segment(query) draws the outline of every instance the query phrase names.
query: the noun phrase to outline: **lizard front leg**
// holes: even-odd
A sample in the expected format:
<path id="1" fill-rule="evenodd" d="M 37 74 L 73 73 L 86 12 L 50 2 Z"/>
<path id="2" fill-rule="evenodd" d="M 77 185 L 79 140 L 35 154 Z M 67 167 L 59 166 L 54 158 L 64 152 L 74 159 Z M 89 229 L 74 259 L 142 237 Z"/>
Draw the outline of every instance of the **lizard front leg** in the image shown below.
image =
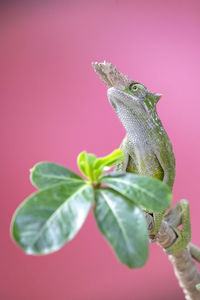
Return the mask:
<path id="1" fill-rule="evenodd" d="M 120 145 L 119 149 L 123 151 L 124 155 L 124 159 L 120 161 L 115 165 L 114 170 L 120 172 L 126 172 L 127 170 L 128 165 L 129 161 L 129 158 L 130 156 L 127 150 L 126 151 L 126 146 L 128 142 L 127 141 L 127 136 L 125 136 L 121 144 Z"/>
<path id="2" fill-rule="evenodd" d="M 157 213 L 153 213 L 154 226 L 152 231 L 151 231 L 149 235 L 150 239 L 150 242 L 155 242 L 156 240 L 156 235 L 158 232 L 162 222 L 165 211 Z"/>
<path id="3" fill-rule="evenodd" d="M 114 168 L 115 171 L 122 172 L 126 172 L 127 167 L 129 159 L 129 154 L 127 152 L 123 151 L 123 150 L 120 146 L 120 148 L 124 153 L 124 159 L 116 164 Z"/>
<path id="4" fill-rule="evenodd" d="M 172 191 L 175 175 L 175 163 L 172 146 L 169 140 L 164 146 L 163 144 L 163 151 L 158 151 L 155 147 L 155 153 L 157 158 L 160 165 L 161 172 L 161 178 L 162 176 L 164 177 L 160 179 L 167 184 L 170 188 Z M 150 234 L 151 242 L 154 242 L 157 234 L 162 222 L 165 212 L 166 211 L 164 211 L 157 213 L 153 213 L 154 225 L 153 231 Z M 167 153 L 171 153 L 171 155 L 167 155 Z"/>

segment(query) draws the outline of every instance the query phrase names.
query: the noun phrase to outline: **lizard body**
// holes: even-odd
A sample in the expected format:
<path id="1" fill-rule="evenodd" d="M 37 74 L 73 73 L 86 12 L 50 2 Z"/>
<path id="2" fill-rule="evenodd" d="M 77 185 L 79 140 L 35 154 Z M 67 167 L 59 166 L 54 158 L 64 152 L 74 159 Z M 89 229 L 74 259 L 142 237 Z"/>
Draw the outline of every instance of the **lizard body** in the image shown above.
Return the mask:
<path id="1" fill-rule="evenodd" d="M 157 178 L 167 183 L 172 191 L 175 175 L 175 160 L 171 143 L 156 112 L 156 104 L 162 95 L 150 93 L 143 85 L 135 83 L 137 84 L 132 84 L 124 92 L 112 87 L 108 91 L 108 97 L 111 104 L 125 128 L 127 133 L 125 138 L 122 143 L 121 148 L 124 152 L 126 156 L 125 161 L 116 167 L 116 170 L 121 171 L 125 171 Z"/>
<path id="2" fill-rule="evenodd" d="M 120 147 L 125 155 L 125 159 L 117 165 L 115 169 L 118 171 L 125 171 L 141 175 L 150 176 L 161 180 L 167 183 L 172 191 L 175 175 L 175 159 L 171 143 L 165 130 L 164 129 L 156 111 L 156 104 L 161 97 L 161 95 L 152 93 L 149 91 L 141 84 L 133 82 L 123 91 L 117 89 L 112 86 L 108 91 L 108 97 L 109 101 L 125 128 L 127 133 Z M 154 228 L 150 236 L 152 240 L 160 227 L 164 213 L 153 213 L 154 221 Z"/>

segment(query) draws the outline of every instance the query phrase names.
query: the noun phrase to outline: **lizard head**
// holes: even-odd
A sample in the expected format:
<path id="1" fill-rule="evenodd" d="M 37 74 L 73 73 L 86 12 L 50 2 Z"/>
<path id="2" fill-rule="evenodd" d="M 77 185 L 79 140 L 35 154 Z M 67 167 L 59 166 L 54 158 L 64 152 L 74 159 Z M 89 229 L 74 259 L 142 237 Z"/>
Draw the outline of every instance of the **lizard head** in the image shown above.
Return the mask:
<path id="1" fill-rule="evenodd" d="M 130 113 L 136 117 L 142 119 L 148 118 L 152 111 L 155 110 L 156 104 L 162 96 L 159 94 L 153 93 L 147 90 L 147 88 L 143 85 L 139 83 L 135 82 L 133 82 L 126 88 L 123 91 L 112 87 L 108 89 L 108 97 L 109 101 L 113 108 L 119 116 L 124 110 L 129 110 Z"/>
<path id="2" fill-rule="evenodd" d="M 141 103 L 145 103 L 147 107 L 147 109 L 150 109 L 154 107 L 160 99 L 162 95 L 161 94 L 153 93 L 147 90 L 147 88 L 143 85 L 139 83 L 135 82 L 132 83 L 123 91 L 131 95 L 136 99 L 137 97 L 137 101 L 140 101 Z"/>

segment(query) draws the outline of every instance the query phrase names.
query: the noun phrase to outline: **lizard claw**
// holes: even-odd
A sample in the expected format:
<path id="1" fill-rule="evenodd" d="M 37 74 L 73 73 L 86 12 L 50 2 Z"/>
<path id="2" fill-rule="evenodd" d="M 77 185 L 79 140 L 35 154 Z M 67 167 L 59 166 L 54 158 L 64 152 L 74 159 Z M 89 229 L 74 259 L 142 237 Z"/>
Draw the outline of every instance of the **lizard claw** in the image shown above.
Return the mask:
<path id="1" fill-rule="evenodd" d="M 165 249 L 162 250 L 167 254 L 170 255 L 174 254 L 173 253 L 173 251 Z"/>
<path id="2" fill-rule="evenodd" d="M 149 242 L 151 243 L 156 242 L 156 235 L 152 234 L 149 234 Z"/>
<path id="3" fill-rule="evenodd" d="M 156 238 L 149 238 L 149 242 L 152 243 L 156 242 Z"/>

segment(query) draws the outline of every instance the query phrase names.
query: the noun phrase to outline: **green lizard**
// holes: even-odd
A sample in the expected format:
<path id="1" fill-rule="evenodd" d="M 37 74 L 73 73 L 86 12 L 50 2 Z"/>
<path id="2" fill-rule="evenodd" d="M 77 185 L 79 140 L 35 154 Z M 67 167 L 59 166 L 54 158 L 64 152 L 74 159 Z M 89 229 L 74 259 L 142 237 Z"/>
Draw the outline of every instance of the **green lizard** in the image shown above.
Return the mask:
<path id="1" fill-rule="evenodd" d="M 156 111 L 156 105 L 162 95 L 150 92 L 144 85 L 133 81 L 128 87 L 123 90 L 120 90 L 113 87 L 108 89 L 108 97 L 109 101 L 126 130 L 127 134 L 122 143 L 120 148 L 125 152 L 125 159 L 116 166 L 116 171 L 125 171 L 148 176 L 151 176 L 164 181 L 170 188 L 172 191 L 175 175 L 175 159 L 171 143 L 167 134 L 160 120 Z M 182 230 L 175 227 L 172 227 L 177 235 L 177 238 L 174 244 L 166 250 L 169 254 L 177 252 L 185 248 L 189 242 L 191 234 L 189 214 L 189 207 L 188 202 L 185 200 L 180 202 L 182 213 Z M 152 239 L 156 236 L 162 221 L 165 212 L 160 213 L 153 213 L 154 223 L 154 228 L 150 235 Z"/>
<path id="2" fill-rule="evenodd" d="M 162 95 L 149 92 L 145 86 L 132 80 L 125 75 L 119 72 L 115 66 L 108 62 L 100 63 L 95 62 L 93 66 L 95 70 L 102 80 L 108 86 L 108 98 L 111 105 L 115 111 L 126 130 L 126 135 L 120 147 L 124 152 L 125 156 L 124 160 L 117 165 L 115 169 L 118 171 L 125 171 L 148 176 L 151 176 L 163 181 L 169 186 L 172 192 L 175 175 L 175 159 L 171 143 L 167 134 L 164 129 L 156 111 L 156 105 Z M 177 237 L 173 245 L 164 250 L 169 254 L 178 252 L 186 247 L 190 240 L 191 234 L 191 230 L 189 210 L 189 203 L 185 200 L 181 200 L 175 207 L 170 210 L 168 214 L 164 216 L 165 212 L 159 213 L 153 213 L 154 227 L 150 235 L 152 241 L 155 239 L 163 218 L 163 216 L 173 229 Z M 196 246 L 190 244 L 189 246 L 192 256 L 199 261 L 200 251 Z M 177 227 L 182 224 L 182 231 Z"/>
<path id="3" fill-rule="evenodd" d="M 119 72 L 117 68 L 111 63 L 105 61 L 101 63 L 96 62 L 92 63 L 94 69 L 104 83 L 108 88 L 108 97 L 112 106 L 126 130 L 126 135 L 121 145 L 121 149 L 125 152 L 125 159 L 117 165 L 115 169 L 119 171 L 125 171 L 154 177 L 164 181 L 172 191 L 175 177 L 175 159 L 171 143 L 156 112 L 156 105 L 162 95 L 152 93 L 143 85 L 130 79 L 129 77 Z M 150 235 L 151 240 L 155 239 L 163 218 L 173 229 L 177 237 L 173 245 L 164 250 L 169 254 L 173 254 L 178 252 L 187 246 L 193 258 L 200 262 L 200 248 L 190 243 L 191 233 L 191 229 L 189 207 L 187 200 L 180 200 L 164 217 L 165 212 L 152 214 L 154 219 L 154 227 Z M 182 231 L 178 228 L 182 224 Z"/>
<path id="4" fill-rule="evenodd" d="M 108 88 L 108 97 L 109 101 L 119 118 L 125 128 L 127 133 L 120 147 L 124 152 L 126 158 L 116 166 L 116 171 L 125 171 L 148 176 L 151 176 L 164 181 L 170 188 L 172 191 L 175 175 L 175 159 L 171 143 L 167 134 L 160 120 L 156 111 L 156 105 L 162 95 L 150 92 L 144 85 L 133 81 L 128 87 L 123 90 L 120 90 L 114 87 Z M 169 254 L 178 252 L 186 247 L 190 240 L 191 232 L 189 214 L 189 206 L 187 200 L 182 200 L 179 205 L 181 206 L 182 214 L 182 230 L 175 227 L 172 227 L 177 235 L 175 243 L 170 247 L 165 250 Z M 150 234 L 150 238 L 154 238 L 159 229 L 165 212 L 160 213 L 153 213 L 154 223 L 154 229 Z"/>

